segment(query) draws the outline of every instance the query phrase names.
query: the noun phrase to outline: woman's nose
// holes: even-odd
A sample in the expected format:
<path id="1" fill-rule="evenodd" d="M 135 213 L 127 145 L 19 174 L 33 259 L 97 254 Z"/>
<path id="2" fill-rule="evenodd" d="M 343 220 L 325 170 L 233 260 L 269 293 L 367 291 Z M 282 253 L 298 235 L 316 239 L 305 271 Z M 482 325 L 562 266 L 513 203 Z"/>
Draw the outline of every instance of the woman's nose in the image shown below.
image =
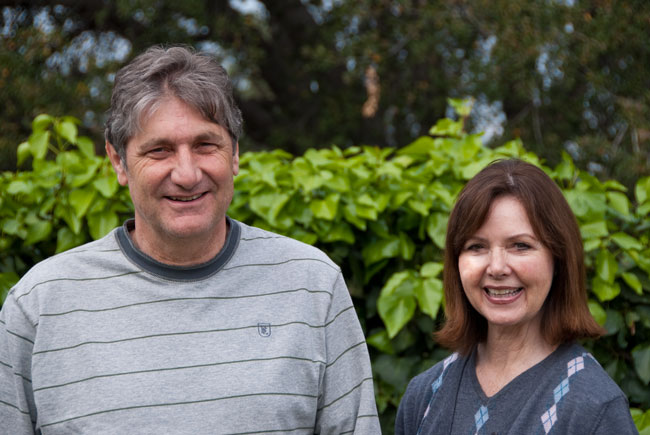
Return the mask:
<path id="1" fill-rule="evenodd" d="M 495 249 L 490 252 L 489 261 L 487 269 L 487 273 L 492 276 L 497 277 L 506 275 L 510 273 L 510 268 L 508 264 L 508 257 L 506 252 L 502 249 Z"/>

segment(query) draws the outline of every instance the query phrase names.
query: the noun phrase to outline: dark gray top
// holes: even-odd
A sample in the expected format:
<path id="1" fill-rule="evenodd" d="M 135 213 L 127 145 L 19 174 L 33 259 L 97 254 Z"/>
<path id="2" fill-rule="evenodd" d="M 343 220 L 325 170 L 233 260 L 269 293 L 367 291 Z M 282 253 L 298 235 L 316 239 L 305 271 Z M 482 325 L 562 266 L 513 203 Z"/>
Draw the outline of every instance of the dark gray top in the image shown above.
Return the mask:
<path id="1" fill-rule="evenodd" d="M 625 395 L 590 354 L 582 347 L 576 344 L 566 344 L 561 346 L 544 360 L 518 376 L 492 397 L 486 397 L 476 377 L 475 352 L 469 357 L 464 358 L 455 353 L 412 380 L 400 404 L 396 424 L 396 434 L 522 434 L 637 434 Z"/>

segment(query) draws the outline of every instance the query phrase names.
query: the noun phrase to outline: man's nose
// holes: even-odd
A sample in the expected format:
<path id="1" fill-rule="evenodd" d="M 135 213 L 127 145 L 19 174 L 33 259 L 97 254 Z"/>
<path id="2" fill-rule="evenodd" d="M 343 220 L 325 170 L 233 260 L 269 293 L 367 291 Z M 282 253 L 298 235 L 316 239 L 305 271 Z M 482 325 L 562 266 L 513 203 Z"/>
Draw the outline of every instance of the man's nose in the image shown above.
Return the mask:
<path id="1" fill-rule="evenodd" d="M 193 152 L 189 147 L 179 147 L 176 152 L 176 158 L 174 163 L 174 167 L 171 173 L 171 181 L 187 190 L 190 190 L 199 183 L 201 176 L 201 171 Z"/>

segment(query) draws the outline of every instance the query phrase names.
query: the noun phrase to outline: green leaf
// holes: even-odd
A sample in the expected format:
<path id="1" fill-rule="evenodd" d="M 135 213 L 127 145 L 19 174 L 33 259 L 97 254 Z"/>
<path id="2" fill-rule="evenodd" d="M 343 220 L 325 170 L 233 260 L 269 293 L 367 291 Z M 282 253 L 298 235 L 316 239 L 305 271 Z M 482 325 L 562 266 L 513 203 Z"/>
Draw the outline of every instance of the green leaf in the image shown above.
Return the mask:
<path id="1" fill-rule="evenodd" d="M 454 111 L 461 117 L 466 117 L 470 115 L 473 105 L 474 101 L 472 98 L 464 99 L 456 99 L 448 98 L 447 101 L 448 104 L 453 107 Z"/>
<path id="2" fill-rule="evenodd" d="M 590 252 L 600 247 L 602 243 L 601 239 L 597 238 L 593 239 L 590 239 L 584 240 L 584 251 L 586 252 Z"/>
<path id="3" fill-rule="evenodd" d="M 73 208 L 75 213 L 79 218 L 83 217 L 86 213 L 96 194 L 96 190 L 86 189 L 76 189 L 70 192 L 68 199 L 70 204 Z"/>
<path id="4" fill-rule="evenodd" d="M 644 412 L 640 409 L 636 408 L 631 408 L 630 411 L 636 426 L 639 431 L 639 435 L 645 435 L 650 434 L 650 409 Z"/>
<path id="5" fill-rule="evenodd" d="M 448 219 L 448 215 L 441 213 L 432 213 L 427 219 L 427 223 L 426 230 L 429 237 L 439 248 L 444 249 L 445 245 L 446 234 L 446 230 Z"/>
<path id="6" fill-rule="evenodd" d="M 12 272 L 4 272 L 0 274 L 0 304 L 4 303 L 4 301 L 9 291 L 18 281 L 20 277 L 16 273 Z"/>
<path id="7" fill-rule="evenodd" d="M 437 277 L 443 269 L 443 264 L 436 262 L 428 262 L 423 264 L 420 270 L 420 274 L 422 277 L 429 278 Z"/>
<path id="8" fill-rule="evenodd" d="M 315 217 L 327 220 L 333 220 L 336 216 L 338 210 L 338 206 L 340 198 L 340 194 L 336 193 L 331 193 L 323 200 L 313 200 L 310 204 L 310 208 Z"/>
<path id="9" fill-rule="evenodd" d="M 572 180 L 575 172 L 575 167 L 574 163 L 572 159 L 566 151 L 562 151 L 562 162 L 555 167 L 555 172 L 557 177 L 561 180 Z"/>
<path id="10" fill-rule="evenodd" d="M 442 281 L 436 278 L 428 278 L 423 280 L 421 285 L 416 288 L 415 294 L 421 311 L 428 315 L 435 320 L 443 298 L 443 288 Z"/>
<path id="11" fill-rule="evenodd" d="M 590 220 L 602 220 L 606 209 L 606 195 L 601 193 L 580 191 L 578 188 L 573 190 L 565 190 L 564 195 L 576 216 Z"/>
<path id="12" fill-rule="evenodd" d="M 609 234 L 607 227 L 606 221 L 598 221 L 585 224 L 580 226 L 580 231 L 583 239 L 592 239 L 596 238 L 605 237 Z"/>
<path id="13" fill-rule="evenodd" d="M 609 204 L 612 208 L 621 214 L 625 216 L 629 216 L 629 207 L 630 203 L 626 195 L 622 193 L 618 192 L 607 192 L 607 196 Z"/>
<path id="14" fill-rule="evenodd" d="M 402 259 L 409 260 L 413 257 L 416 248 L 415 244 L 407 234 L 403 232 L 399 232 L 400 248 L 400 254 Z"/>
<path id="15" fill-rule="evenodd" d="M 433 139 L 426 136 L 422 136 L 410 144 L 398 150 L 397 153 L 399 155 L 428 155 L 431 151 L 435 149 L 435 143 Z"/>
<path id="16" fill-rule="evenodd" d="M 77 139 L 76 144 L 84 156 L 90 159 L 94 158 L 96 156 L 94 144 L 91 139 L 85 136 L 78 136 Z"/>
<path id="17" fill-rule="evenodd" d="M 601 250 L 598 254 L 596 260 L 596 270 L 599 277 L 610 284 L 614 282 L 616 275 L 618 271 L 618 264 L 614 256 L 609 251 L 605 250 Z"/>
<path id="18" fill-rule="evenodd" d="M 31 146 L 29 142 L 22 142 L 17 148 L 17 164 L 18 166 L 22 165 L 27 158 L 31 156 Z"/>
<path id="19" fill-rule="evenodd" d="M 643 291 L 642 284 L 636 274 L 629 272 L 623 272 L 622 276 L 627 285 L 634 290 L 637 294 L 642 295 Z"/>
<path id="20" fill-rule="evenodd" d="M 387 354 L 394 355 L 394 350 L 387 332 L 384 328 L 382 330 L 369 336 L 366 340 L 368 344 L 376 348 L 382 352 Z"/>
<path id="21" fill-rule="evenodd" d="M 117 191 L 119 187 L 118 181 L 115 175 L 112 174 L 103 176 L 94 180 L 92 184 L 101 194 L 103 196 L 106 198 L 111 198 Z"/>
<path id="22" fill-rule="evenodd" d="M 24 242 L 25 245 L 31 245 L 46 239 L 50 234 L 52 230 L 52 224 L 48 221 L 38 220 L 34 223 L 28 226 L 28 233 L 27 237 Z"/>
<path id="23" fill-rule="evenodd" d="M 635 347 L 632 351 L 632 356 L 634 363 L 635 370 L 639 377 L 644 383 L 646 385 L 650 384 L 650 344 L 642 344 Z"/>
<path id="24" fill-rule="evenodd" d="M 32 130 L 35 132 L 41 132 L 47 129 L 54 120 L 54 118 L 46 114 L 41 114 L 36 116 L 32 122 Z"/>
<path id="25" fill-rule="evenodd" d="M 15 180 L 10 182 L 6 190 L 9 194 L 13 195 L 20 194 L 25 194 L 30 195 L 34 190 L 34 183 L 30 180 L 25 181 L 21 180 Z"/>
<path id="26" fill-rule="evenodd" d="M 361 250 L 365 265 L 370 265 L 383 259 L 397 257 L 400 253 L 400 237 L 394 236 L 387 239 L 380 239 L 370 243 Z"/>
<path id="27" fill-rule="evenodd" d="M 55 124 L 55 130 L 59 135 L 73 145 L 76 141 L 78 132 L 75 124 L 71 122 L 67 121 L 62 121 L 64 122 L 59 122 Z"/>
<path id="28" fill-rule="evenodd" d="M 93 213 L 87 216 L 90 234 L 93 239 L 96 240 L 107 234 L 119 224 L 119 220 L 117 214 L 109 210 L 104 210 L 99 212 Z"/>
<path id="29" fill-rule="evenodd" d="M 650 198 L 650 176 L 639 179 L 637 182 L 635 188 L 635 194 L 638 204 L 642 204 Z"/>
<path id="30" fill-rule="evenodd" d="M 21 228 L 21 224 L 19 220 L 14 218 L 10 218 L 6 220 L 5 220 L 2 225 L 2 232 L 7 233 L 5 234 L 18 235 L 19 233 Z"/>
<path id="31" fill-rule="evenodd" d="M 386 327 L 390 338 L 394 338 L 397 334 L 412 317 L 415 311 L 416 306 L 416 302 L 414 297 L 415 289 L 419 282 L 415 279 L 410 271 L 404 271 L 393 274 L 386 284 L 381 290 L 377 303 L 378 312 Z"/>
<path id="32" fill-rule="evenodd" d="M 71 206 L 65 204 L 59 203 L 55 209 L 55 215 L 62 218 L 74 234 L 80 234 L 81 230 L 82 221 L 77 215 L 74 210 Z M 97 203 L 95 201 L 94 207 Z"/>
<path id="33" fill-rule="evenodd" d="M 640 250 L 644 249 L 643 244 L 633 237 L 625 233 L 621 232 L 616 233 L 611 235 L 611 239 L 619 246 L 623 249 L 628 250 Z"/>
<path id="34" fill-rule="evenodd" d="M 598 298 L 602 302 L 608 301 L 614 299 L 620 292 L 620 285 L 617 283 L 610 283 L 602 279 L 598 275 L 592 279 L 592 291 Z"/>
<path id="35" fill-rule="evenodd" d="M 269 223 L 273 224 L 280 211 L 288 201 L 291 198 L 289 194 L 272 192 L 270 193 L 259 194 L 252 197 L 250 201 L 250 208 L 259 216 L 265 218 Z"/>
<path id="36" fill-rule="evenodd" d="M 588 307 L 591 314 L 600 326 L 604 325 L 607 319 L 607 316 L 605 311 L 598 302 L 590 298 L 588 302 Z"/>
<path id="37" fill-rule="evenodd" d="M 85 242 L 85 238 L 82 234 L 76 235 L 69 227 L 64 227 L 59 229 L 57 233 L 57 242 L 56 253 L 59 253 L 80 245 Z"/>
<path id="38" fill-rule="evenodd" d="M 337 222 L 329 232 L 323 237 L 320 239 L 324 242 L 329 243 L 337 241 L 342 241 L 347 243 L 351 245 L 355 243 L 355 237 L 350 225 L 345 222 Z"/>
<path id="39" fill-rule="evenodd" d="M 429 134 L 433 136 L 448 136 L 457 137 L 462 134 L 463 124 L 462 120 L 456 121 L 446 118 L 438 120 L 436 124 L 429 130 Z"/>
<path id="40" fill-rule="evenodd" d="M 50 137 L 50 131 L 39 131 L 31 134 L 28 140 L 30 146 L 30 150 L 35 159 L 43 159 L 47 153 L 48 146 Z"/>

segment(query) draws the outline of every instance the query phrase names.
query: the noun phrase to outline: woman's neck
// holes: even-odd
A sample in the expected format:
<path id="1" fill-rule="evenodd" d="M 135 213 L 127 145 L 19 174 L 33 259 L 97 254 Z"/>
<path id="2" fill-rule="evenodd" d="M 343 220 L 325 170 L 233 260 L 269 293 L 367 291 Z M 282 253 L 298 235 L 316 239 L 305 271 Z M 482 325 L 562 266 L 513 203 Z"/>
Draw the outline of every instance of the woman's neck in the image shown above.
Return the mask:
<path id="1" fill-rule="evenodd" d="M 548 343 L 541 334 L 541 328 L 536 325 L 529 325 L 524 328 L 501 328 L 489 327 L 486 341 L 479 344 L 476 357 L 476 374 L 483 390 L 488 397 L 494 395 L 515 378 L 543 360 L 556 349 L 557 345 Z"/>

